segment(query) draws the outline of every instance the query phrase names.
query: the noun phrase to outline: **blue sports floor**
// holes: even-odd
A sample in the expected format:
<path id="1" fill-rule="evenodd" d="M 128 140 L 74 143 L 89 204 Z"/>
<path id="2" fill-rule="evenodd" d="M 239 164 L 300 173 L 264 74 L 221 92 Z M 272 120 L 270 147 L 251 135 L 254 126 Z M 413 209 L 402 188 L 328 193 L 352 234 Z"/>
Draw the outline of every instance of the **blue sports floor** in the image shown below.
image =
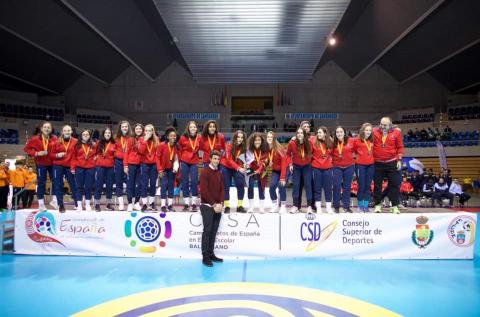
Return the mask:
<path id="1" fill-rule="evenodd" d="M 271 283 L 312 288 L 347 296 L 376 305 L 404 316 L 480 316 L 480 243 L 476 242 L 476 258 L 472 261 L 457 260 L 447 261 L 428 260 L 394 261 L 348 261 L 306 260 L 230 261 L 206 269 L 199 261 L 187 260 L 170 260 L 135 258 L 76 257 L 44 256 L 22 256 L 6 255 L 0 256 L 0 316 L 64 316 L 73 314 L 99 304 L 128 295 L 161 288 L 200 283 L 237 282 L 254 282 Z M 239 315 L 272 316 L 281 315 L 276 313 L 264 314 L 252 309 L 239 309 L 237 314 L 230 311 L 211 310 L 207 313 L 183 314 L 183 316 L 228 316 Z M 311 314 L 311 316 L 354 316 L 333 311 L 328 314 Z M 296 295 L 286 291 L 285 297 Z M 477 225 L 477 238 L 480 232 Z M 350 304 L 346 305 L 356 305 L 354 300 Z M 209 286 L 213 291 L 215 286 Z M 216 298 L 222 297 L 217 293 Z"/>

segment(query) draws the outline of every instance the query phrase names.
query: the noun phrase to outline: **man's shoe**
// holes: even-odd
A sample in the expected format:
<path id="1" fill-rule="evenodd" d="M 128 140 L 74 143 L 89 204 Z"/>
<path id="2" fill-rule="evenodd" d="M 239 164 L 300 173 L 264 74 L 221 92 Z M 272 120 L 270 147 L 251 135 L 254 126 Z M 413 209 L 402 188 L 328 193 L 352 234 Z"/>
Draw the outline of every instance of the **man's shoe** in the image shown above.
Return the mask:
<path id="1" fill-rule="evenodd" d="M 210 258 L 206 258 L 204 257 L 202 261 L 203 264 L 208 267 L 213 267 L 213 264 L 211 259 Z"/>
<path id="2" fill-rule="evenodd" d="M 213 263 L 214 262 L 220 263 L 223 262 L 223 259 L 221 258 L 216 257 L 218 256 L 212 255 L 211 254 L 210 259 Z"/>

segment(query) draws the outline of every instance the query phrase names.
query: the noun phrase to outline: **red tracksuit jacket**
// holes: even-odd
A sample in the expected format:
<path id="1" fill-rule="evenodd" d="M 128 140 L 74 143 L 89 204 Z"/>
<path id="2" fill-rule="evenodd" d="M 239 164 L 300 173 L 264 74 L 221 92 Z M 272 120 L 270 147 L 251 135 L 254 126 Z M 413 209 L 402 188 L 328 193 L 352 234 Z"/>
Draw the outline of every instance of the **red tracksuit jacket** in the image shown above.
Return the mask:
<path id="1" fill-rule="evenodd" d="M 143 137 L 142 137 L 138 139 L 138 152 L 140 155 L 140 162 L 144 164 L 156 164 L 156 155 L 157 149 L 154 144 L 153 139 L 151 138 L 147 141 L 145 141 Z"/>
<path id="2" fill-rule="evenodd" d="M 178 141 L 179 149 L 179 160 L 188 164 L 198 164 L 199 160 L 199 152 L 200 148 L 201 138 L 198 134 L 193 138 L 182 135 Z"/>
<path id="3" fill-rule="evenodd" d="M 129 137 L 123 137 L 123 136 L 119 138 L 116 138 L 115 143 L 115 158 L 122 160 L 124 160 L 125 152 L 126 152 L 126 148 Z"/>
<path id="4" fill-rule="evenodd" d="M 98 147 L 99 147 L 99 143 L 98 141 L 95 147 L 96 158 L 95 162 L 95 166 L 101 167 L 105 167 L 110 168 L 114 166 L 114 158 L 116 150 L 115 143 L 113 143 L 109 142 L 105 144 L 105 147 L 103 151 L 100 151 Z"/>
<path id="5" fill-rule="evenodd" d="M 373 142 L 372 142 L 368 140 L 363 141 L 359 138 L 355 138 L 354 141 L 354 151 L 356 154 L 356 164 L 363 165 L 370 165 L 374 163 L 373 148 Z"/>
<path id="6" fill-rule="evenodd" d="M 73 159 L 76 144 L 78 139 L 71 137 L 69 142 L 63 142 L 59 139 L 53 144 L 49 155 L 53 163 L 53 165 L 66 167 L 70 168 L 72 159 Z M 57 158 L 55 154 L 65 152 L 66 154 L 61 158 Z"/>
<path id="7" fill-rule="evenodd" d="M 83 168 L 87 169 L 95 167 L 95 162 L 94 158 L 95 154 L 95 144 L 89 145 L 85 144 L 82 144 L 74 149 L 73 158 L 71 161 L 71 170 L 73 170 L 77 167 Z"/>
<path id="8" fill-rule="evenodd" d="M 223 134 L 219 133 L 218 133 L 213 137 L 208 136 L 207 138 L 201 137 L 200 144 L 200 148 L 203 152 L 203 157 L 202 161 L 205 163 L 209 163 L 210 161 L 210 153 L 212 149 L 218 151 L 222 154 L 225 150 L 225 139 Z"/>
<path id="9" fill-rule="evenodd" d="M 298 154 L 296 141 L 292 140 L 288 143 L 287 151 L 287 155 L 291 163 L 292 163 L 299 166 L 303 166 L 308 164 L 311 163 L 311 154 L 307 156 L 307 153 L 303 152 L 304 154 L 302 158 L 301 152 L 299 153 Z M 302 144 L 301 148 L 304 148 L 304 145 Z M 308 139 L 307 142 L 309 142 Z"/>
<path id="10" fill-rule="evenodd" d="M 315 139 L 314 139 L 310 141 L 310 143 L 312 150 L 312 167 L 319 169 L 328 169 L 332 168 L 333 164 L 332 163 L 332 149 L 327 148 L 325 143 L 321 142 L 318 146 L 316 145 L 315 144 Z"/>
<path id="11" fill-rule="evenodd" d="M 236 157 L 232 157 L 231 152 L 232 148 L 232 144 L 228 143 L 225 147 L 225 151 L 224 156 L 220 159 L 220 164 L 230 169 L 237 170 L 243 167 L 243 163 L 238 157 L 242 154 L 239 149 L 235 152 L 237 152 L 235 156 Z"/>
<path id="12" fill-rule="evenodd" d="M 387 133 L 386 137 L 383 141 L 383 134 L 381 130 L 377 127 L 373 128 L 374 144 L 373 153 L 375 162 L 389 162 L 402 159 L 403 153 L 403 141 L 401 133 L 398 129 L 390 129 Z"/>
<path id="13" fill-rule="evenodd" d="M 280 179 L 281 181 L 285 181 L 286 177 L 286 170 L 289 164 L 288 159 L 286 153 L 283 153 L 283 155 L 272 149 L 268 152 L 268 161 L 273 163 L 272 164 L 272 171 L 280 172 Z"/>
<path id="14" fill-rule="evenodd" d="M 35 153 L 41 151 L 47 150 L 49 152 L 51 151 L 52 147 L 57 140 L 57 136 L 53 135 L 47 140 L 44 141 L 47 142 L 46 147 L 43 142 L 42 135 L 35 135 L 28 140 L 24 148 L 24 152 L 30 156 L 34 158 L 36 165 L 45 166 L 52 166 L 52 159 L 48 154 L 44 156 L 35 157 Z"/>
<path id="15" fill-rule="evenodd" d="M 173 164 L 177 157 L 177 144 L 170 146 L 168 142 L 163 142 L 158 146 L 156 154 L 156 160 L 157 168 L 158 172 L 162 172 L 167 169 L 171 169 L 173 168 Z"/>
<path id="16" fill-rule="evenodd" d="M 332 149 L 333 159 L 333 165 L 337 167 L 341 167 L 344 168 L 350 166 L 354 164 L 353 155 L 354 151 L 353 146 L 353 142 L 354 142 L 353 138 L 349 138 L 347 142 L 343 144 L 343 148 L 342 150 L 341 145 L 343 143 L 340 143 Z M 341 158 L 340 155 L 339 150 L 340 152 L 341 150 Z"/>
<path id="17" fill-rule="evenodd" d="M 255 151 L 251 154 L 253 155 L 255 159 L 249 164 L 249 168 L 250 168 L 256 172 L 262 177 L 262 173 L 266 170 L 266 166 L 268 165 L 268 152 L 253 150 Z"/>
<path id="18" fill-rule="evenodd" d="M 135 165 L 139 165 L 140 163 L 140 155 L 138 151 L 139 139 L 140 138 L 131 137 L 129 139 L 128 137 L 123 163 L 124 167 L 126 167 L 130 164 Z"/>

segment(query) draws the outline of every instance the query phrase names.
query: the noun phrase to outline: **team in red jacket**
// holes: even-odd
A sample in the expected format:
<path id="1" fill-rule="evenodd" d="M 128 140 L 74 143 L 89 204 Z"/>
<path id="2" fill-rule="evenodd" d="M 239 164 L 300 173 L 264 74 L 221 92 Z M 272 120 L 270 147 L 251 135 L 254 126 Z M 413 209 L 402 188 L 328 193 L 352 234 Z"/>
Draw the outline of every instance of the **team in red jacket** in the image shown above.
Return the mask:
<path id="1" fill-rule="evenodd" d="M 184 210 L 197 210 L 199 185 L 198 180 L 198 163 L 208 164 L 211 151 L 218 151 L 221 155 L 220 168 L 225 186 L 224 199 L 225 213 L 230 211 L 230 187 L 233 177 L 237 188 L 237 212 L 244 212 L 243 199 L 247 186 L 250 211 L 264 211 L 265 187 L 270 172 L 270 197 L 273 206 L 270 212 L 286 212 L 286 198 L 285 184 L 290 175 L 293 179 L 293 214 L 301 208 L 300 196 L 302 185 L 306 190 L 308 207 L 307 212 L 322 212 L 322 192 L 325 197 L 326 212 L 338 212 L 342 205 L 345 212 L 351 212 L 350 199 L 352 179 L 355 171 L 359 211 L 367 212 L 370 200 L 372 178 L 375 184 L 374 189 L 375 212 L 381 211 L 381 185 L 384 178 L 388 179 L 388 193 L 393 206 L 391 212 L 398 213 L 399 194 L 409 192 L 406 184 L 401 184 L 399 170 L 403 153 L 402 137 L 399 129 L 393 127 L 389 118 L 382 118 L 380 126 L 376 127 L 366 123 L 361 126 L 357 137 L 349 137 L 342 127 L 336 127 L 332 138 L 326 127 L 319 127 L 313 135 L 309 135 L 310 124 L 304 121 L 285 149 L 278 141 L 273 131 L 263 134 L 256 132 L 247 139 L 247 135 L 242 131 L 235 132 L 231 141 L 226 144 L 224 135 L 219 132 L 216 122 L 212 120 L 205 123 L 202 135 L 198 132 L 198 125 L 193 121 L 189 122 L 179 140 L 173 127 L 166 130 L 165 141 L 160 141 L 153 126 L 137 124 L 131 129 L 127 121 L 120 121 L 115 136 L 110 128 L 104 129 L 99 136 L 99 142 L 93 143 L 91 130 L 83 130 L 78 140 L 72 137 L 72 128 L 66 124 L 58 138 L 53 135 L 51 123 L 45 122 L 25 145 L 25 152 L 35 159 L 38 176 L 37 192 L 40 210 L 45 210 L 44 198 L 46 178 L 49 173 L 55 198 L 49 203 L 64 213 L 63 190 L 64 178 L 68 182 L 78 210 L 91 210 L 91 197 L 93 193 L 95 210 L 99 211 L 102 192 L 106 195 L 106 209 L 113 210 L 113 184 L 115 183 L 119 210 L 123 210 L 123 185 L 127 184 L 128 211 L 137 210 L 156 210 L 155 201 L 157 186 L 161 188 L 161 211 L 172 211 L 175 180 L 180 173 L 184 202 Z M 258 183 L 260 206 L 255 206 L 253 200 L 254 184 Z"/>

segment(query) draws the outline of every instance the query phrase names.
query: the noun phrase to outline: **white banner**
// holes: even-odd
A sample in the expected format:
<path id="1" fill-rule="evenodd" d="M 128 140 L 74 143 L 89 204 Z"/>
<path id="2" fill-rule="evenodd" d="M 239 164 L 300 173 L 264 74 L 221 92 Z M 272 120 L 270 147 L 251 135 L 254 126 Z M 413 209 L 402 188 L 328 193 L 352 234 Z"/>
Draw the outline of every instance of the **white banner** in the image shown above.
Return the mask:
<path id="1" fill-rule="evenodd" d="M 310 257 L 336 259 L 472 259 L 475 239 L 476 214 L 463 213 L 389 214 L 281 214 L 232 214 L 223 215 L 217 236 L 216 253 L 222 257 L 243 259 L 293 257 Z M 63 214 L 48 212 L 39 213 L 33 210 L 24 210 L 16 212 L 15 223 L 15 253 L 22 254 L 111 256 L 178 258 L 201 258 L 202 219 L 200 213 L 133 213 L 119 212 L 83 213 L 71 212 Z"/>

